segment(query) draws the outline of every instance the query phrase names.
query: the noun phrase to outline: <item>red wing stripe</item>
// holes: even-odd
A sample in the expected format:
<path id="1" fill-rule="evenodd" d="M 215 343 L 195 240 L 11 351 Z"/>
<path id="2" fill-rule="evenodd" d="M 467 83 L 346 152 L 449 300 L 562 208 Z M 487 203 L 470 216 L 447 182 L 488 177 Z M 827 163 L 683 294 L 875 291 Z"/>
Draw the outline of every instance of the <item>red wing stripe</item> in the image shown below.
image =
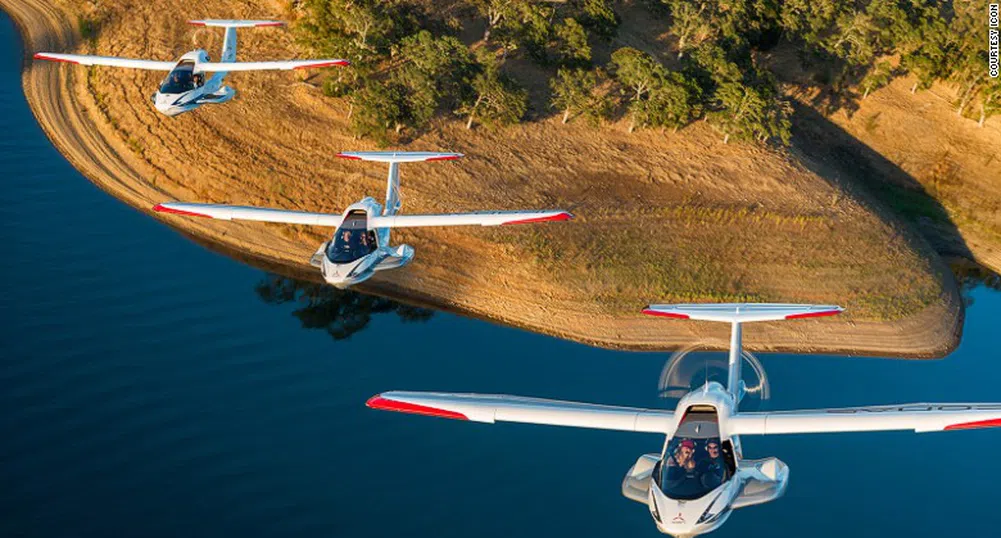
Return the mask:
<path id="1" fill-rule="evenodd" d="M 425 406 L 392 400 L 383 398 L 380 394 L 371 398 L 365 403 L 368 408 L 430 416 L 462 420 L 470 420 L 465 415 L 456 412 Z"/>
<path id="2" fill-rule="evenodd" d="M 1001 418 L 997 419 L 992 419 L 965 423 L 961 423 L 949 425 L 944 428 L 945 431 L 957 430 L 974 429 L 996 427 L 1001 427 Z"/>
<path id="3" fill-rule="evenodd" d="M 74 60 L 54 57 L 49 56 L 43 53 L 37 53 L 32 57 L 35 59 L 39 59 L 51 61 L 68 63 L 75 64 L 79 64 L 79 62 Z"/>
<path id="4" fill-rule="evenodd" d="M 298 69 L 317 68 L 335 66 L 346 66 L 351 63 L 346 60 L 333 60 L 335 61 L 311 63 L 304 65 L 297 66 L 293 69 Z"/>
<path id="5" fill-rule="evenodd" d="M 201 26 L 202 27 L 206 26 L 206 23 L 199 21 L 187 21 L 189 25 L 197 26 Z"/>
<path id="6" fill-rule="evenodd" d="M 642 313 L 653 316 L 663 317 L 677 319 L 690 319 L 690 316 L 682 313 L 666 312 L 659 311 L 648 308 L 643 308 Z"/>
<path id="7" fill-rule="evenodd" d="M 259 23 L 254 26 L 258 27 L 270 27 L 283 26 L 285 22 L 279 21 L 275 21 L 271 22 Z"/>
<path id="8" fill-rule="evenodd" d="M 457 155 L 447 155 L 445 156 L 439 156 L 427 158 L 426 161 L 430 162 L 431 161 L 447 161 L 456 160 L 461 157 Z"/>
<path id="9" fill-rule="evenodd" d="M 153 207 L 154 211 L 158 212 L 188 216 L 208 218 L 213 218 L 209 215 L 166 207 L 161 204 L 158 204 Z"/>
<path id="10" fill-rule="evenodd" d="M 351 155 L 343 153 L 338 153 L 336 156 L 340 158 L 348 159 L 353 160 L 362 160 L 362 158 L 354 155 Z"/>
<path id="11" fill-rule="evenodd" d="M 573 219 L 573 215 L 567 212 L 562 212 L 555 215 L 544 217 L 531 218 L 504 222 L 500 225 L 507 225 L 524 224 L 554 221 L 565 221 Z"/>
<path id="12" fill-rule="evenodd" d="M 839 310 L 828 310 L 827 311 L 809 312 L 805 313 L 786 315 L 785 320 L 812 318 L 837 315 L 842 312 Z"/>

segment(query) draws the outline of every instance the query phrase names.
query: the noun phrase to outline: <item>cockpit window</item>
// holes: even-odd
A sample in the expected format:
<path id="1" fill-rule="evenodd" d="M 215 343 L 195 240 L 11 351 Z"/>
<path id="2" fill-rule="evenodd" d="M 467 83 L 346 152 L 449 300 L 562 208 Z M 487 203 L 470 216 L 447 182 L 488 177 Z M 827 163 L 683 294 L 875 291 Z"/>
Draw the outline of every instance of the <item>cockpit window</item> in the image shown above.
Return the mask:
<path id="1" fill-rule="evenodd" d="M 183 61 L 169 73 L 163 82 L 160 88 L 160 93 L 169 94 L 177 94 L 187 92 L 201 86 L 204 82 L 204 76 L 200 73 L 194 73 L 194 63 L 189 61 Z"/>
<path id="2" fill-rule="evenodd" d="M 374 251 L 377 247 L 376 237 L 373 231 L 368 230 L 367 223 L 367 214 L 363 211 L 350 213 L 336 232 L 334 240 L 330 242 L 327 251 L 327 257 L 331 262 L 340 264 L 353 262 Z"/>
<path id="3" fill-rule="evenodd" d="M 731 477 L 731 467 L 726 460 L 725 450 L 718 438 L 698 439 L 676 437 L 669 444 L 665 456 L 659 465 L 655 478 L 657 484 L 668 498 L 680 500 L 691 500 L 700 498 L 718 487 Z"/>
<path id="4" fill-rule="evenodd" d="M 714 408 L 707 406 L 694 406 L 689 408 L 666 448 L 663 457 L 654 472 L 654 479 L 657 485 L 667 497 L 678 500 L 691 500 L 699 498 L 712 491 L 731 478 L 736 469 L 736 465 L 731 443 L 727 441 L 720 443 L 718 417 Z"/>

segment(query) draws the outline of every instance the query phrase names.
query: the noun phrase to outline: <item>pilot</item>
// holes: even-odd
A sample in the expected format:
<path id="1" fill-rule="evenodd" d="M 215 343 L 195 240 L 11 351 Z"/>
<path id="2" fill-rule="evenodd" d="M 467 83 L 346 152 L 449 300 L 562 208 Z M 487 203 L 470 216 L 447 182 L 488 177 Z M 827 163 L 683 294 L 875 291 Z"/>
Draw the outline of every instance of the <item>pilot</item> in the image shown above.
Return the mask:
<path id="1" fill-rule="evenodd" d="M 202 73 L 195 73 L 193 76 L 193 80 L 195 88 L 196 87 L 200 87 L 203 85 L 204 81 L 204 74 Z"/>
<path id="2" fill-rule="evenodd" d="M 696 447 L 695 442 L 690 439 L 683 439 L 675 449 L 673 453 L 667 460 L 667 471 L 666 475 L 668 482 L 677 485 L 688 479 L 694 480 L 696 477 L 696 464 L 694 456 Z"/>
<path id="3" fill-rule="evenodd" d="M 699 473 L 703 484 L 707 487 L 715 487 L 722 483 L 725 476 L 725 463 L 721 454 L 721 447 L 718 439 L 709 439 L 706 445 L 707 457 L 699 465 Z"/>

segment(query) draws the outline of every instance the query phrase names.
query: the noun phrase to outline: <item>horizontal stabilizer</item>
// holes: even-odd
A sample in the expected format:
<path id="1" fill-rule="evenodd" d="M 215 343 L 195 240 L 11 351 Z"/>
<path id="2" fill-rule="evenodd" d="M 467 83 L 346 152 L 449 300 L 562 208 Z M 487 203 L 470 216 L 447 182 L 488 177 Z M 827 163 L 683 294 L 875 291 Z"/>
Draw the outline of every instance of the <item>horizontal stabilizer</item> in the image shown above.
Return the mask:
<path id="1" fill-rule="evenodd" d="M 342 223 L 342 214 L 315 213 L 253 207 L 190 203 L 169 202 L 155 205 L 154 211 L 185 216 L 211 218 L 223 220 L 239 220 L 337 227 Z"/>
<path id="2" fill-rule="evenodd" d="M 348 66 L 350 61 L 342 59 L 321 59 L 317 60 L 268 61 L 244 62 L 200 62 L 197 67 L 204 72 L 227 72 L 304 69 L 340 66 Z"/>
<path id="3" fill-rule="evenodd" d="M 438 152 L 342 152 L 337 154 L 338 157 L 348 159 L 392 163 L 403 163 L 433 161 L 455 160 L 463 157 L 464 155 L 460 153 Z"/>
<path id="4" fill-rule="evenodd" d="M 774 304 L 764 303 L 720 303 L 718 304 L 684 304 L 650 305 L 643 309 L 644 314 L 669 318 L 738 323 L 798 319 L 828 316 L 839 314 L 845 309 L 835 305 Z"/>
<path id="5" fill-rule="evenodd" d="M 369 408 L 487 423 L 509 422 L 656 433 L 669 433 L 673 428 L 674 415 L 672 411 L 612 406 L 504 395 L 460 394 L 392 391 L 370 398 L 366 404 Z"/>
<path id="6" fill-rule="evenodd" d="M 161 71 L 171 71 L 175 66 L 177 62 L 173 61 L 157 61 L 137 59 L 99 56 L 39 52 L 34 55 L 34 59 L 69 63 L 89 66 L 94 65 L 148 70 Z"/>
<path id="7" fill-rule="evenodd" d="M 871 406 L 865 407 L 783 411 L 760 413 L 741 413 L 731 416 L 728 424 L 729 434 L 752 435 L 908 430 L 918 432 L 945 431 L 997 427 L 1001 427 L 1001 403 L 919 403 L 913 404 Z"/>
<path id="8" fill-rule="evenodd" d="M 436 226 L 468 226 L 472 225 L 491 226 L 538 223 L 542 222 L 571 220 L 573 216 L 568 212 L 560 210 L 550 210 L 548 211 L 508 211 L 421 215 L 395 215 L 375 216 L 369 217 L 369 224 L 373 228 L 431 227 Z"/>
<path id="9" fill-rule="evenodd" d="M 237 20 L 215 19 L 206 19 L 202 20 L 189 20 L 188 23 L 195 26 L 212 27 L 237 28 L 262 27 L 273 27 L 282 26 L 286 23 L 282 21 L 272 20 Z"/>

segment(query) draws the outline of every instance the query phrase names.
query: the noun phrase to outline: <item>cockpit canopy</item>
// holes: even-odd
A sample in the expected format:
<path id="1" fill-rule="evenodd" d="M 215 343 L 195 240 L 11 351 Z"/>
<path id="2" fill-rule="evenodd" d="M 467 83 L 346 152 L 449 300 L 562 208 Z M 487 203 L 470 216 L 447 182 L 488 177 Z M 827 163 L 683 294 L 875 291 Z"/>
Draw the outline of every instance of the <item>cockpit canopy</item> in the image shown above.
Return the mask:
<path id="1" fill-rule="evenodd" d="M 719 437 L 718 418 L 714 409 L 709 410 L 689 411 L 665 449 L 664 454 L 653 473 L 655 483 L 668 498 L 679 500 L 694 500 L 704 496 L 732 478 L 736 467 L 733 451 L 729 441 L 721 442 Z"/>
<path id="2" fill-rule="evenodd" d="M 204 84 L 204 74 L 194 72 L 195 62 L 191 60 L 182 60 L 166 77 L 160 87 L 159 92 L 165 94 L 181 94 L 196 89 Z"/>
<path id="3" fill-rule="evenodd" d="M 330 261 L 337 264 L 341 264 L 353 262 L 374 251 L 378 247 L 375 232 L 369 230 L 367 224 L 367 212 L 360 210 L 354 210 L 349 213 L 335 233 L 334 240 L 330 242 L 327 251 L 327 256 Z"/>

